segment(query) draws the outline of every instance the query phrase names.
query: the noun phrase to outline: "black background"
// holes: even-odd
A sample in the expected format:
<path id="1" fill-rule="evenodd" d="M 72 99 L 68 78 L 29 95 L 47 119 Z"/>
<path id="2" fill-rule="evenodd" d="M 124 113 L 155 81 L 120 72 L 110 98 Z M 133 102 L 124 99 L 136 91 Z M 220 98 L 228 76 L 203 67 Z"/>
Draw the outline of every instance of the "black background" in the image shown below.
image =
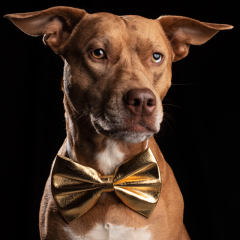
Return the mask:
<path id="1" fill-rule="evenodd" d="M 50 1 L 27 2 L 21 1 L 5 1 L 1 6 L 1 16 L 8 13 L 36 11 L 59 5 L 83 8 L 90 13 L 105 11 L 120 15 L 133 14 L 155 19 L 161 15 L 181 15 L 212 23 L 224 23 L 234 25 L 234 30 L 220 32 L 204 45 L 191 47 L 189 55 L 184 59 L 173 64 L 173 84 L 164 101 L 164 108 L 168 115 L 162 126 L 162 130 L 156 137 L 163 154 L 173 170 L 183 195 L 185 202 L 184 222 L 192 240 L 202 239 L 237 239 L 239 235 L 240 194 L 239 181 L 239 103 L 239 22 L 238 8 L 234 1 L 150 1 L 69 1 Z M 63 95 L 60 89 L 60 80 L 62 76 L 63 63 L 60 57 L 54 54 L 51 49 L 43 45 L 41 37 L 34 38 L 28 36 L 15 27 L 10 21 L 1 17 L 1 129 L 1 202 L 1 240 L 16 239 L 39 239 L 38 220 L 38 212 L 45 183 L 49 174 L 51 164 L 66 135 L 62 99 Z"/>

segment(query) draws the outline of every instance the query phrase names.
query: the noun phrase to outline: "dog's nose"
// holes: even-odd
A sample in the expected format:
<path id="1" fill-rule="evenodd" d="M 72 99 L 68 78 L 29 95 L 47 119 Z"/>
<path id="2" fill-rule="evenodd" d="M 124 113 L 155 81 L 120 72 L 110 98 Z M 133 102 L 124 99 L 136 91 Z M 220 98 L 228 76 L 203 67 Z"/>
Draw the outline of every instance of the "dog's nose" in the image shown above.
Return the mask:
<path id="1" fill-rule="evenodd" d="M 125 96 L 124 97 L 125 104 L 128 109 L 130 109 L 131 112 L 136 115 L 141 115 L 152 114 L 156 107 L 156 98 L 154 94 L 150 89 L 146 88 L 142 89 L 133 89 L 127 92 Z"/>

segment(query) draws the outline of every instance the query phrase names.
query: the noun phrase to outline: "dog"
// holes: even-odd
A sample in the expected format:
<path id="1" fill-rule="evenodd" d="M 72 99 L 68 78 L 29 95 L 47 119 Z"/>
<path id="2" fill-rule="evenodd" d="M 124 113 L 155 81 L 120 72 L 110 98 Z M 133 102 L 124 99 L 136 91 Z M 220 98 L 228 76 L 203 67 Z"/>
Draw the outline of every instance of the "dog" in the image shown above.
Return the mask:
<path id="1" fill-rule="evenodd" d="M 35 12 L 10 14 L 5 16 L 24 32 L 32 36 L 44 35 L 43 40 L 55 53 L 60 55 L 64 62 L 64 70 L 62 88 L 64 95 L 64 104 L 67 136 L 58 154 L 97 171 L 100 174 L 109 176 L 114 173 L 116 168 L 142 151 L 147 147 L 151 149 L 160 169 L 162 185 L 160 197 L 150 217 L 146 217 L 134 211 L 123 203 L 114 192 L 103 193 L 94 206 L 72 222 L 68 224 L 62 215 L 52 195 L 51 184 L 53 167 L 47 181 L 40 207 L 39 229 L 41 239 L 68 240 L 112 239 L 117 240 L 123 239 L 154 240 L 160 239 L 173 240 L 186 240 L 190 238 L 183 223 L 184 204 L 182 195 L 171 168 L 165 160 L 155 140 L 153 135 L 159 132 L 163 116 L 162 101 L 171 85 L 172 73 L 171 69 L 172 63 L 181 59 L 188 55 L 190 45 L 200 45 L 206 42 L 221 30 L 231 29 L 232 25 L 207 23 L 186 17 L 178 16 L 162 16 L 154 20 L 132 15 L 118 16 L 108 13 L 102 13 L 88 14 L 85 10 L 61 6 Z"/>

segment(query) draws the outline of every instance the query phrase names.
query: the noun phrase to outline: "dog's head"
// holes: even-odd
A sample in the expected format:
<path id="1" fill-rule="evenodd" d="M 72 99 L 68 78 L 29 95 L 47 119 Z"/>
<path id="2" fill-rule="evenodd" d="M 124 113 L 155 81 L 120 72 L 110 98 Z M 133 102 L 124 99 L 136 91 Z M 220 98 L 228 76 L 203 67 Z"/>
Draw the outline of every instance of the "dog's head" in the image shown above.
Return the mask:
<path id="1" fill-rule="evenodd" d="M 54 7 L 49 9 L 37 12 L 6 15 L 14 24 L 27 34 L 35 36 L 44 35 L 43 41 L 65 60 L 64 75 L 64 92 L 70 103 L 73 110 L 78 114 L 84 114 L 90 118 L 92 125 L 98 133 L 126 142 L 133 143 L 143 141 L 159 131 L 163 115 L 162 101 L 171 85 L 171 63 L 187 56 L 190 44 L 200 45 L 206 42 L 220 30 L 231 29 L 231 25 L 205 23 L 185 17 L 177 16 L 163 16 L 155 20 L 145 18 L 138 16 L 118 16 L 108 13 L 87 14 L 84 10 L 67 7 Z"/>

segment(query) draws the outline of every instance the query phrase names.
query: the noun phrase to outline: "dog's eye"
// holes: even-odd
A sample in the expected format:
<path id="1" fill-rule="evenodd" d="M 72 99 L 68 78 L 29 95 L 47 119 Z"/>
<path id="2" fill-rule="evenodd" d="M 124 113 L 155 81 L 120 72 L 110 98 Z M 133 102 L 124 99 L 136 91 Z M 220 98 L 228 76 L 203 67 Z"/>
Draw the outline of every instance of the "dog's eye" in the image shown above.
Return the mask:
<path id="1" fill-rule="evenodd" d="M 162 59 L 162 55 L 159 53 L 153 53 L 152 58 L 151 56 L 151 61 L 155 63 L 159 63 Z"/>
<path id="2" fill-rule="evenodd" d="M 101 49 L 94 49 L 96 50 L 92 50 L 91 53 L 94 58 L 99 59 L 105 58 L 105 52 Z"/>

